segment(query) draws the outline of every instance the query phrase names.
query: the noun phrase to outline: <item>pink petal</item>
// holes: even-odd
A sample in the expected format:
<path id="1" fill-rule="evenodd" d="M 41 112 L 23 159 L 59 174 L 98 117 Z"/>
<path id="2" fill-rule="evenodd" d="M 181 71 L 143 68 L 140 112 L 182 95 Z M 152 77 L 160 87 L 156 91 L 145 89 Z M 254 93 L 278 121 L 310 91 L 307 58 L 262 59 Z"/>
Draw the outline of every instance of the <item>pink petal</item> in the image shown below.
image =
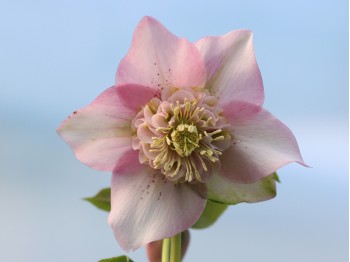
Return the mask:
<path id="1" fill-rule="evenodd" d="M 258 105 L 262 105 L 264 98 L 263 84 L 260 72 L 255 57 L 253 47 L 253 37 L 251 32 L 247 30 L 237 30 L 220 37 L 207 37 L 202 39 L 195 43 L 197 47 L 203 55 L 207 72 L 207 87 L 213 95 L 218 96 L 221 105 L 227 104 L 232 100 L 240 100 L 250 102 Z"/>
<path id="2" fill-rule="evenodd" d="M 159 91 L 159 93 L 165 93 L 175 87 L 181 87 L 204 86 L 206 77 L 206 73 L 203 61 L 201 55 L 195 46 L 184 38 L 179 38 L 171 33 L 160 23 L 156 20 L 150 17 L 144 17 L 135 30 L 130 50 L 121 62 L 118 68 L 115 81 L 119 84 L 124 83 L 135 83 L 147 86 Z"/>
<path id="3" fill-rule="evenodd" d="M 57 131 L 61 136 L 72 148 L 78 159 L 85 164 L 99 170 L 112 171 L 116 166 L 120 166 L 117 161 L 125 154 L 131 150 L 131 119 L 135 116 L 137 108 L 152 98 L 154 93 L 145 87 L 134 85 L 124 85 L 122 86 L 115 86 L 108 89 L 95 99 L 90 105 L 71 114 L 59 127 Z M 127 92 L 138 92 L 143 95 L 136 96 L 133 100 L 127 95 L 124 94 Z M 126 161 L 124 157 L 121 163 Z"/>
<path id="4" fill-rule="evenodd" d="M 264 109 L 256 105 L 241 101 L 233 101 L 224 107 L 224 114 L 228 122 L 232 125 L 234 142 L 229 149 L 225 150 L 220 160 L 222 165 L 222 171 L 225 177 L 235 182 L 244 183 L 251 183 L 260 179 L 273 173 L 279 168 L 291 162 L 297 162 L 305 166 L 303 161 L 295 138 L 289 129 L 281 122 Z"/>
<path id="5" fill-rule="evenodd" d="M 128 173 L 135 172 L 139 170 L 143 167 L 140 162 L 139 159 L 139 152 L 138 150 L 130 149 L 124 153 L 118 160 L 115 167 L 114 168 L 114 172 L 123 173 Z"/>
<path id="6" fill-rule="evenodd" d="M 162 178 L 160 174 L 152 174 L 150 169 L 145 168 L 138 172 L 131 174 L 118 174 L 114 172 L 112 179 L 111 210 L 108 220 L 121 247 L 127 251 L 136 249 L 145 244 L 172 236 L 185 230 L 194 224 L 201 214 L 204 208 L 206 201 L 197 191 L 185 184 L 175 184 Z"/>
<path id="7" fill-rule="evenodd" d="M 135 113 L 139 112 L 145 104 L 149 102 L 152 98 L 156 96 L 157 94 L 154 90 L 149 87 L 145 86 L 127 83 L 128 84 L 118 85 L 118 86 L 116 90 L 120 101 L 124 107 L 129 109 L 133 111 L 133 116 L 131 117 L 134 117 Z"/>

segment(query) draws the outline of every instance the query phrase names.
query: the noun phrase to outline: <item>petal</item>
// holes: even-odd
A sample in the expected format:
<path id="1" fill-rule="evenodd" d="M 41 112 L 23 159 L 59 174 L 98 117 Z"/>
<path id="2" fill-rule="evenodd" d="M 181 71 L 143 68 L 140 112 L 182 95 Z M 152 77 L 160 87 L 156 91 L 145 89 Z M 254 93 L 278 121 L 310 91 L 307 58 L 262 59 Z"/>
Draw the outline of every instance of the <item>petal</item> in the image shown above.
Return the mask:
<path id="1" fill-rule="evenodd" d="M 144 123 L 140 125 L 137 130 L 137 137 L 143 142 L 149 144 L 151 144 L 153 140 L 151 138 L 155 136 L 153 132 L 152 133 L 148 127 L 147 123 Z"/>
<path id="2" fill-rule="evenodd" d="M 212 175 L 206 183 L 207 187 L 207 198 L 213 201 L 221 203 L 230 205 L 237 204 L 243 202 L 251 203 L 263 201 L 271 199 L 276 196 L 276 189 L 274 175 L 267 176 L 253 183 L 247 184 L 241 184 L 230 181 L 221 176 L 221 174 L 217 173 Z"/>
<path id="3" fill-rule="evenodd" d="M 203 86 L 206 79 L 206 73 L 203 61 L 201 55 L 195 46 L 184 38 L 179 38 L 171 33 L 160 23 L 156 20 L 150 17 L 144 17 L 135 30 L 130 50 L 120 63 L 116 76 L 116 81 L 118 84 L 125 83 L 135 83 L 148 86 L 162 93 L 168 91 L 174 87 L 182 87 Z"/>
<path id="4" fill-rule="evenodd" d="M 140 85 L 132 84 L 126 83 L 128 84 L 118 85 L 118 86 L 116 90 L 120 101 L 124 107 L 129 109 L 133 112 L 133 116 L 131 117 L 134 117 L 135 113 L 139 112 L 145 104 L 149 102 L 152 98 L 154 98 L 157 94 L 154 90 L 149 87 Z"/>
<path id="5" fill-rule="evenodd" d="M 93 168 L 100 170 L 111 171 L 117 166 L 121 166 L 123 164 L 118 164 L 118 160 L 131 149 L 131 120 L 136 113 L 136 108 L 140 107 L 142 103 L 149 100 L 154 94 L 154 92 L 149 92 L 147 88 L 135 85 L 125 85 L 121 86 L 115 86 L 108 89 L 95 99 L 90 105 L 71 114 L 59 127 L 57 131 L 61 136 L 72 148 L 78 159 L 85 164 Z M 127 92 L 133 93 L 135 90 L 143 95 L 137 95 L 134 100 L 127 95 L 123 95 Z M 121 163 L 125 163 L 125 159 L 121 159 Z"/>
<path id="6" fill-rule="evenodd" d="M 260 72 L 254 54 L 252 33 L 247 30 L 237 30 L 220 37 L 207 37 L 202 39 L 195 43 L 197 47 L 203 55 L 205 64 L 207 71 L 207 88 L 215 95 L 219 97 L 220 105 L 226 104 L 232 100 L 241 100 L 253 103 L 258 105 L 262 105 L 264 98 L 263 84 Z"/>
<path id="7" fill-rule="evenodd" d="M 233 181 L 241 183 L 251 183 L 260 179 L 273 173 L 279 168 L 291 162 L 297 162 L 305 166 L 303 161 L 295 138 L 291 132 L 286 126 L 267 111 L 256 105 L 241 101 L 235 101 L 228 104 L 224 107 L 224 114 L 228 123 L 232 125 L 233 145 L 225 151 L 220 159 L 224 176 Z"/>
<path id="8" fill-rule="evenodd" d="M 114 168 L 114 172 L 122 173 L 126 173 L 135 172 L 141 169 L 143 167 L 142 166 L 139 160 L 139 152 L 138 150 L 130 149 L 129 150 L 124 152 L 123 154 L 118 160 Z"/>
<path id="9" fill-rule="evenodd" d="M 175 184 L 162 178 L 160 174 L 152 174 L 152 170 L 146 167 L 138 172 L 131 174 L 119 174 L 114 172 L 112 179 L 111 210 L 108 220 L 121 247 L 127 251 L 136 249 L 150 242 L 170 237 L 191 227 L 197 220 L 203 211 L 206 201 L 199 192 L 186 184 Z"/>

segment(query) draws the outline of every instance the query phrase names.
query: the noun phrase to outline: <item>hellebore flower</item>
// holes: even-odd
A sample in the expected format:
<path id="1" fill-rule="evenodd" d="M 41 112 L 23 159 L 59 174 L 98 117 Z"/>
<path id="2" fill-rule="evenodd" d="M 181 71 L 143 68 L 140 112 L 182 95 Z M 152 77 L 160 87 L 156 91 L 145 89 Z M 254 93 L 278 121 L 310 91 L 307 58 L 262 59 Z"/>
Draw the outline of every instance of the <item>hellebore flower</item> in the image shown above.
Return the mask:
<path id="1" fill-rule="evenodd" d="M 304 165 L 296 140 L 290 130 L 262 107 L 264 96 L 262 79 L 254 55 L 251 31 L 237 30 L 220 37 L 206 37 L 193 44 L 183 38 L 178 38 L 152 17 L 144 17 L 136 28 L 130 49 L 119 65 L 116 76 L 116 84 L 105 91 L 88 106 L 71 114 L 58 128 L 58 132 L 74 151 L 78 159 L 87 165 L 98 170 L 113 171 L 111 191 L 111 210 L 108 220 L 120 245 L 126 250 L 133 250 L 147 243 L 172 236 L 191 227 L 201 215 L 208 199 L 227 204 L 242 202 L 257 202 L 272 198 L 275 194 L 266 187 L 266 182 L 277 169 L 291 162 L 297 162 Z"/>

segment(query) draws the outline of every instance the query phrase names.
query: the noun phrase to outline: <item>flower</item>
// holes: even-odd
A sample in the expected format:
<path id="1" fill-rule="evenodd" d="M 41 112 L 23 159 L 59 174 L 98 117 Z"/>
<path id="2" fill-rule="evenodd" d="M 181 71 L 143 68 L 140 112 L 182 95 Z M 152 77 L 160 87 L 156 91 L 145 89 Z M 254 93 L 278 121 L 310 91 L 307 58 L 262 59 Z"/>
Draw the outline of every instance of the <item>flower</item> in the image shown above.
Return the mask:
<path id="1" fill-rule="evenodd" d="M 111 210 L 108 220 L 119 243 L 126 250 L 133 250 L 148 243 L 174 235 L 191 227 L 201 215 L 208 199 L 227 204 L 242 202 L 256 202 L 269 199 L 275 196 L 273 173 L 279 168 L 291 162 L 297 162 L 304 165 L 296 140 L 290 130 L 262 107 L 264 96 L 262 79 L 254 55 L 251 31 L 237 30 L 220 37 L 206 37 L 193 44 L 172 34 L 156 20 L 145 16 L 136 28 L 130 49 L 119 65 L 116 76 L 116 84 L 105 91 L 88 106 L 71 114 L 58 128 L 58 132 L 74 151 L 78 159 L 87 165 L 98 170 L 113 171 L 111 192 Z"/>

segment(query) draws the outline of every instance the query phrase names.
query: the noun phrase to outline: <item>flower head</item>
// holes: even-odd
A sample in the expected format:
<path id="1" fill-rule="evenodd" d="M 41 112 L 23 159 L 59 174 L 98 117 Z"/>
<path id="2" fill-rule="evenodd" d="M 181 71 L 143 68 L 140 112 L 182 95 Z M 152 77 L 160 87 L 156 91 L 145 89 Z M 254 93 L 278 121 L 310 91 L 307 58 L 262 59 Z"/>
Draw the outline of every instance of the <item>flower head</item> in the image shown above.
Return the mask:
<path id="1" fill-rule="evenodd" d="M 105 91 L 88 106 L 71 114 L 58 128 L 58 132 L 74 151 L 78 159 L 89 166 L 99 170 L 113 171 L 111 202 L 111 212 L 108 220 L 120 245 L 126 250 L 135 249 L 147 243 L 174 235 L 192 226 L 203 212 L 207 199 L 228 204 L 263 201 L 275 197 L 274 181 L 271 175 L 279 168 L 293 161 L 304 165 L 295 137 L 286 126 L 261 107 L 264 97 L 262 80 L 254 55 L 251 31 L 237 30 L 220 37 L 206 37 L 193 44 L 172 34 L 155 19 L 146 16 L 136 28 L 130 50 L 118 67 L 115 85 Z"/>

